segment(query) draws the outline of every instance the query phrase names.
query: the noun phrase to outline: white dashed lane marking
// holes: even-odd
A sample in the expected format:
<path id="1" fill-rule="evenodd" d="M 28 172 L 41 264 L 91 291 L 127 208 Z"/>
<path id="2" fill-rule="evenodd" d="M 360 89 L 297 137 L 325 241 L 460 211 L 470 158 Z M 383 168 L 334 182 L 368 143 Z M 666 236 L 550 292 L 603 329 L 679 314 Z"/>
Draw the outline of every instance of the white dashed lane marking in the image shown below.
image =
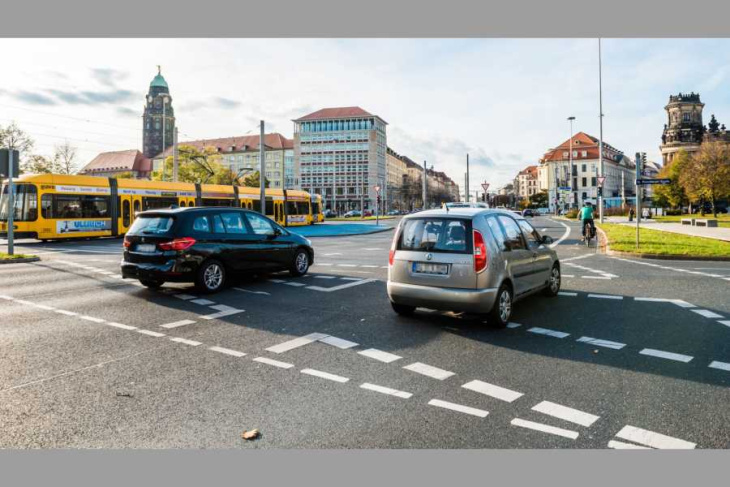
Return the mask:
<path id="1" fill-rule="evenodd" d="M 709 367 L 712 368 L 726 371 L 730 371 L 730 363 L 721 362 L 717 361 L 714 361 L 710 363 Z"/>
<path id="2" fill-rule="evenodd" d="M 176 342 L 184 344 L 191 346 L 198 346 L 202 344 L 203 343 L 192 340 L 187 339 L 178 337 L 172 337 L 174 338 L 170 338 L 170 340 Z"/>
<path id="3" fill-rule="evenodd" d="M 523 396 L 523 393 L 515 391 L 482 381 L 474 380 L 461 386 L 464 388 L 470 390 L 510 403 Z"/>
<path id="4" fill-rule="evenodd" d="M 174 294 L 173 296 L 176 298 L 183 300 L 190 300 L 197 299 L 197 297 L 192 295 L 186 294 L 180 293 L 182 294 Z"/>
<path id="5" fill-rule="evenodd" d="M 626 443 L 614 440 L 608 441 L 608 448 L 615 449 L 632 449 L 647 450 L 652 449 L 649 447 Z"/>
<path id="6" fill-rule="evenodd" d="M 533 407 L 532 410 L 587 427 L 591 426 L 596 421 L 601 417 L 572 408 L 548 401 L 543 401 Z"/>
<path id="7" fill-rule="evenodd" d="M 686 363 L 690 362 L 694 358 L 691 356 L 652 349 L 645 348 L 639 352 L 640 354 L 650 356 Z"/>
<path id="8" fill-rule="evenodd" d="M 313 369 L 304 369 L 299 372 L 309 375 L 341 383 L 349 382 L 349 378 L 344 377 L 326 372 L 321 371 Z"/>
<path id="9" fill-rule="evenodd" d="M 570 335 L 569 333 L 561 332 L 554 330 L 547 329 L 539 327 L 532 327 L 526 331 L 533 333 L 549 336 L 557 338 L 564 338 Z"/>
<path id="10" fill-rule="evenodd" d="M 194 320 L 181 320 L 179 321 L 173 322 L 161 325 L 159 325 L 163 328 L 170 329 L 188 325 L 196 323 Z"/>
<path id="11" fill-rule="evenodd" d="M 195 304 L 206 306 L 215 304 L 215 302 L 205 299 L 194 299 L 189 302 L 191 302 Z"/>
<path id="12" fill-rule="evenodd" d="M 622 300 L 623 296 L 610 295 L 596 294 L 588 294 L 588 298 L 609 299 L 618 300 Z"/>
<path id="13" fill-rule="evenodd" d="M 571 297 L 575 297 L 579 294 L 575 292 L 562 292 L 562 291 L 557 294 L 561 296 Z"/>
<path id="14" fill-rule="evenodd" d="M 213 347 L 209 347 L 209 350 L 228 355 L 240 358 L 246 355 L 246 353 L 245 353 L 230 349 L 216 346 L 211 346 Z"/>
<path id="15" fill-rule="evenodd" d="M 579 436 L 578 432 L 555 427 L 540 423 L 525 420 L 518 418 L 516 418 L 511 421 L 512 425 L 555 435 L 575 440 Z"/>
<path id="16" fill-rule="evenodd" d="M 489 414 L 488 411 L 483 410 L 450 402 L 436 399 L 432 399 L 427 403 L 430 405 L 463 413 L 483 418 Z"/>
<path id="17" fill-rule="evenodd" d="M 426 376 L 440 380 L 444 380 L 456 374 L 455 373 L 425 364 L 418 362 L 411 364 L 403 367 L 403 368 Z"/>
<path id="18" fill-rule="evenodd" d="M 628 425 L 616 434 L 616 437 L 655 448 L 662 449 L 694 449 L 697 444 L 680 439 L 664 435 L 632 426 Z"/>
<path id="19" fill-rule="evenodd" d="M 707 318 L 711 318 L 715 319 L 719 318 L 723 318 L 723 316 L 709 310 L 699 309 L 693 309 L 691 311 L 700 315 Z"/>
<path id="20" fill-rule="evenodd" d="M 110 326 L 121 329 L 128 330 L 135 330 L 138 328 L 136 327 L 124 324 L 113 322 L 106 322 L 105 325 Z"/>
<path id="21" fill-rule="evenodd" d="M 280 368 L 287 369 L 294 367 L 293 364 L 283 362 L 271 359 L 264 357 L 257 357 L 252 360 L 254 361 L 273 366 Z"/>
<path id="22" fill-rule="evenodd" d="M 605 340 L 589 337 L 584 336 L 576 340 L 578 342 L 587 343 L 593 345 L 598 346 L 615 349 L 620 349 L 624 348 L 627 344 Z"/>
<path id="23" fill-rule="evenodd" d="M 393 354 L 372 348 L 362 351 L 358 352 L 359 354 L 385 363 L 390 363 L 397 360 L 401 359 L 403 357 Z"/>
<path id="24" fill-rule="evenodd" d="M 361 388 L 381 393 L 398 397 L 406 399 L 412 397 L 412 393 L 397 390 L 386 387 L 368 383 L 365 383 L 360 386 Z"/>
<path id="25" fill-rule="evenodd" d="M 220 318 L 237 314 L 244 312 L 246 310 L 237 309 L 229 306 L 223 305 L 216 305 L 212 306 L 209 306 L 213 309 L 219 310 L 219 312 L 208 315 L 199 316 L 200 319 L 210 320 Z"/>
<path id="26" fill-rule="evenodd" d="M 293 339 L 265 349 L 270 352 L 280 354 L 314 342 L 327 337 L 327 334 L 319 333 L 311 333 L 311 334 Z"/>
<path id="27" fill-rule="evenodd" d="M 98 318 L 85 315 L 80 315 L 79 318 L 84 320 L 96 323 L 104 323 L 106 320 Z"/>
<path id="28" fill-rule="evenodd" d="M 137 332 L 143 334 L 154 337 L 162 337 L 167 336 L 163 333 L 161 333 L 143 329 L 138 329 Z"/>
<path id="29" fill-rule="evenodd" d="M 347 349 L 352 348 L 358 346 L 358 344 L 354 342 L 332 336 L 328 336 L 319 340 L 319 341 L 336 347 L 342 349 Z"/>
<path id="30" fill-rule="evenodd" d="M 719 323 L 726 326 L 730 327 L 730 320 L 718 320 Z"/>

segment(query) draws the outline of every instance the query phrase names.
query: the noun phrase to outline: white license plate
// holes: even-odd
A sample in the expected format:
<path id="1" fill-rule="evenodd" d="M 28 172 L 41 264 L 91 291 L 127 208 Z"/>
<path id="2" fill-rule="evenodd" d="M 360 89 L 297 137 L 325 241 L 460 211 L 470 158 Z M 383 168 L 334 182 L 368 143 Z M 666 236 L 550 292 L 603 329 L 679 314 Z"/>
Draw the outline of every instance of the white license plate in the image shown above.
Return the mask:
<path id="1" fill-rule="evenodd" d="M 425 263 L 421 262 L 413 262 L 413 272 L 416 273 L 429 274 L 440 275 L 444 275 L 448 274 L 449 268 L 448 264 Z"/>
<path id="2" fill-rule="evenodd" d="M 138 244 L 136 247 L 136 251 L 142 253 L 154 253 L 156 250 L 156 246 L 153 244 Z"/>

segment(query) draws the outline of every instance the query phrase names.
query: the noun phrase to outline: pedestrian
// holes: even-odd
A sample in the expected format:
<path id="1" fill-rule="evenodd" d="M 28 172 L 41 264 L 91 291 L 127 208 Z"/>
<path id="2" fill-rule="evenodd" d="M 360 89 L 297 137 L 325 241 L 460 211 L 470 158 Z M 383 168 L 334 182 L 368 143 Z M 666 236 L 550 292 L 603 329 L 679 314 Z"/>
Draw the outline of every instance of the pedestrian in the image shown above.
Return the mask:
<path id="1" fill-rule="evenodd" d="M 635 212 L 633 207 L 631 207 L 629 213 L 629 222 L 632 222 L 634 220 Z"/>

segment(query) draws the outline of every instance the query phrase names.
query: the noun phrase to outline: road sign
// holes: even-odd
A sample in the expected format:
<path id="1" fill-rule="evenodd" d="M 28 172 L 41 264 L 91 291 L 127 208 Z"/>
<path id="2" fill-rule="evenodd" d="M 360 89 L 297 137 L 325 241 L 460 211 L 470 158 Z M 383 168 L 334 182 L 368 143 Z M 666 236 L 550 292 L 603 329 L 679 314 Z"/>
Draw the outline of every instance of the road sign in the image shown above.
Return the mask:
<path id="1" fill-rule="evenodd" d="M 375 191 L 378 192 L 380 191 L 381 187 L 379 185 L 375 185 L 374 188 Z"/>
<path id="2" fill-rule="evenodd" d="M 490 184 L 485 182 L 481 184 L 481 186 L 485 192 L 487 191 Z"/>
<path id="3" fill-rule="evenodd" d="M 672 180 L 667 178 L 665 179 L 636 179 L 636 184 L 639 185 L 653 185 L 651 184 L 667 185 L 671 184 Z"/>
<path id="4" fill-rule="evenodd" d="M 606 178 L 602 176 L 597 178 L 599 188 L 600 187 L 602 187 L 604 183 Z"/>

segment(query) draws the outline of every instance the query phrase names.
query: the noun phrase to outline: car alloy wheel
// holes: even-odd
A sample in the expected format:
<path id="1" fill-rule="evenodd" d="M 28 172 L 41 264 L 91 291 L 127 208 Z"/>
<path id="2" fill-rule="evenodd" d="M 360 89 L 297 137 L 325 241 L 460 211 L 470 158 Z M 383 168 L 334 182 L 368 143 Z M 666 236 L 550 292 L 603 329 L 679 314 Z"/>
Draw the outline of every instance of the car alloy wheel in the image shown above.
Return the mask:
<path id="1" fill-rule="evenodd" d="M 298 252 L 295 263 L 296 270 L 301 273 L 307 272 L 308 264 L 308 258 L 305 252 Z"/>
<path id="2" fill-rule="evenodd" d="M 561 277 L 559 268 L 557 266 L 552 269 L 550 277 L 550 289 L 552 293 L 557 293 L 560 288 L 560 281 Z"/>
<path id="3" fill-rule="evenodd" d="M 500 295 L 499 300 L 499 313 L 500 317 L 503 322 L 508 322 L 511 315 L 512 306 L 512 302 L 509 290 L 504 289 Z"/>
<path id="4" fill-rule="evenodd" d="M 223 270 L 219 264 L 215 263 L 210 263 L 206 268 L 204 272 L 203 279 L 205 285 L 207 289 L 211 290 L 215 290 L 219 288 L 222 284 L 223 280 Z"/>

